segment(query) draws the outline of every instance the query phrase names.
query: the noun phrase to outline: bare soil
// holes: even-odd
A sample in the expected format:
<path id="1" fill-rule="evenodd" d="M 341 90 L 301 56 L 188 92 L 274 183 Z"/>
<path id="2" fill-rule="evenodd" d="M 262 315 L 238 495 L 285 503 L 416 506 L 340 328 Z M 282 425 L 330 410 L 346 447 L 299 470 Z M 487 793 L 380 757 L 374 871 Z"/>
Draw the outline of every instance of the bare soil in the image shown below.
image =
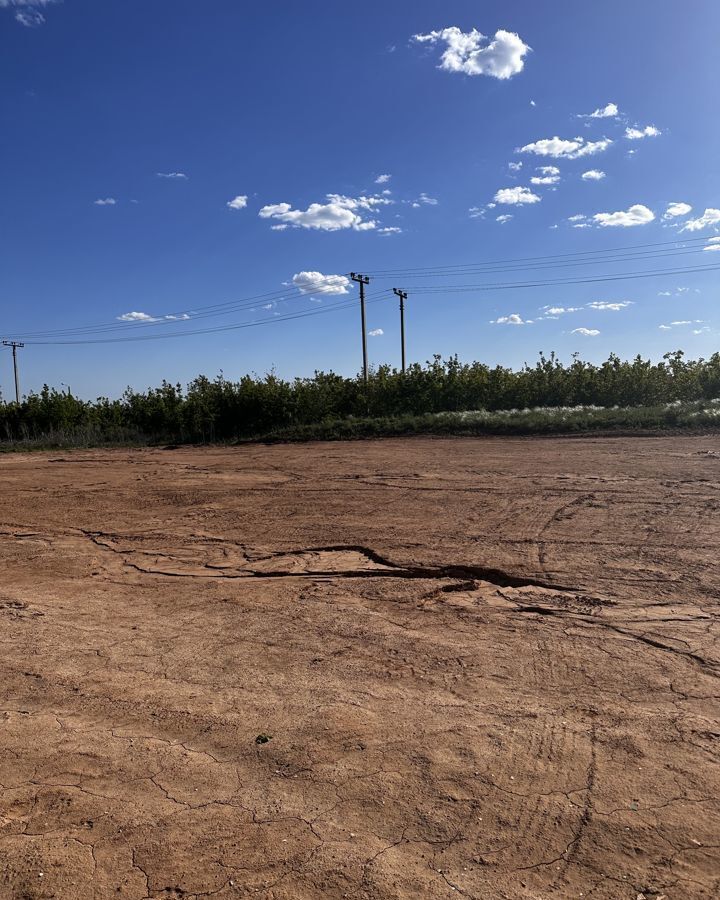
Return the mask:
<path id="1" fill-rule="evenodd" d="M 0 458 L 0 898 L 65 900 L 201 898 L 416 900 L 420 898 L 720 898 L 720 564 L 720 438 L 665 437 L 638 439 L 417 439 L 337 444 L 26 454 Z"/>

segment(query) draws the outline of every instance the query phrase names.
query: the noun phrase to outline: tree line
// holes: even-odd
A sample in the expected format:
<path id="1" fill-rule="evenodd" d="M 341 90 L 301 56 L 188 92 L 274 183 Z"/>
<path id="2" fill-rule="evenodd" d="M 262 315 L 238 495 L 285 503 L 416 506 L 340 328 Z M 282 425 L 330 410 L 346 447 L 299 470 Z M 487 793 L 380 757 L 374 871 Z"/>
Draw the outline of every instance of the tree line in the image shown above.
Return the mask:
<path id="1" fill-rule="evenodd" d="M 119 399 L 100 398 L 89 402 L 47 386 L 15 403 L 0 403 L 0 442 L 49 440 L 60 435 L 86 443 L 137 441 L 192 442 L 229 441 L 252 438 L 333 421 L 416 416 L 466 410 L 498 410 L 587 406 L 612 407 L 651 407 L 681 401 L 709 400 L 720 397 L 720 353 L 707 359 L 687 360 L 682 351 L 675 351 L 656 363 L 638 356 L 626 362 L 613 354 L 599 366 L 582 360 L 576 355 L 566 365 L 553 353 L 517 370 L 475 362 L 463 363 L 456 357 L 444 360 L 437 356 L 425 364 L 411 364 L 405 374 L 385 365 L 371 371 L 367 384 L 360 375 L 350 378 L 317 371 L 313 377 L 284 380 L 271 373 L 261 377 L 246 375 L 238 381 L 200 376 L 186 386 L 165 382 L 146 391 L 127 390 Z"/>

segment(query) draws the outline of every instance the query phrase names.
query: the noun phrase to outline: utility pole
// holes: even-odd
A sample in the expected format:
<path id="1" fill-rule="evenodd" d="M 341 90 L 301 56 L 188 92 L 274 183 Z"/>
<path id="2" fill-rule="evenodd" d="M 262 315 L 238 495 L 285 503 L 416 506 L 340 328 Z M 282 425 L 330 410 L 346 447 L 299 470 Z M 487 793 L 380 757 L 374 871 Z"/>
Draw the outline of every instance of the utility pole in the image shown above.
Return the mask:
<path id="1" fill-rule="evenodd" d="M 402 373 L 405 374 L 406 368 L 405 337 L 404 312 L 404 301 L 408 298 L 408 293 L 396 288 L 392 288 L 395 295 L 399 297 L 400 305 L 401 340 Z"/>
<path id="2" fill-rule="evenodd" d="M 12 341 L 3 340 L 3 345 L 12 347 L 14 374 L 15 385 L 16 403 L 20 404 L 20 398 L 17 359 L 17 349 L 25 347 L 24 343 Z"/>
<path id="3" fill-rule="evenodd" d="M 351 271 L 350 275 L 352 280 L 359 283 L 361 314 L 362 340 L 363 364 L 363 374 L 365 385 L 368 381 L 367 337 L 366 327 L 365 300 L 364 288 L 369 282 L 369 277 Z"/>

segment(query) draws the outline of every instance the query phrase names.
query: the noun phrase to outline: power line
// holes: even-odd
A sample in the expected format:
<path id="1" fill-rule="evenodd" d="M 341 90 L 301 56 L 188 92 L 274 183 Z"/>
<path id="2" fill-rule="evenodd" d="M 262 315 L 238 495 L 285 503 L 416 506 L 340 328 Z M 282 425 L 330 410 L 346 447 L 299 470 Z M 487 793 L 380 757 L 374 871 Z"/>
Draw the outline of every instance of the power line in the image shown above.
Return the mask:
<path id="1" fill-rule="evenodd" d="M 472 285 L 420 286 L 414 288 L 415 293 L 429 294 L 436 293 L 461 293 L 466 292 L 519 289 L 617 281 L 706 272 L 719 270 L 720 266 L 706 266 L 664 270 L 655 270 L 608 275 L 592 276 L 587 278 L 501 283 L 496 283 Z"/>
<path id="2" fill-rule="evenodd" d="M 28 345 L 75 345 L 118 344 L 177 338 L 239 330 L 292 320 L 312 317 L 350 308 L 355 306 L 355 299 L 316 310 L 308 310 L 247 322 L 236 323 L 210 328 L 167 334 L 154 334 L 133 336 L 117 338 L 106 338 L 43 340 L 28 341 Z M 382 302 L 390 298 L 383 296 L 366 300 L 366 304 Z"/>
<path id="3" fill-rule="evenodd" d="M 678 238 L 668 241 L 631 245 L 624 247 L 614 247 L 583 251 L 571 251 L 566 253 L 552 254 L 545 254 L 537 256 L 519 257 L 497 260 L 492 260 L 485 263 L 473 262 L 441 266 L 421 267 L 414 266 L 403 269 L 370 270 L 370 276 L 377 277 L 388 275 L 402 275 L 405 271 L 445 270 L 469 268 L 479 265 L 496 265 L 510 263 L 541 261 L 620 252 L 630 252 L 648 248 L 668 246 L 682 244 L 696 244 L 700 242 L 707 243 L 707 237 L 696 237 L 694 238 Z"/>
<path id="4" fill-rule="evenodd" d="M 600 275 L 575 279 L 564 279 L 517 282 L 500 282 L 480 284 L 439 286 L 435 285 L 419 286 L 414 289 L 415 293 L 425 295 L 500 291 L 593 283 L 599 283 L 716 271 L 720 270 L 720 265 L 634 272 L 611 275 Z M 283 314 L 250 322 L 235 323 L 204 329 L 195 329 L 167 334 L 149 334 L 114 338 L 76 339 L 72 338 L 28 340 L 28 344 L 47 345 L 123 343 L 183 337 L 224 332 L 314 316 L 348 308 L 355 305 L 355 300 L 334 304 L 318 310 L 308 310 L 295 313 Z M 382 301 L 390 298 L 390 293 L 374 296 L 372 300 L 365 299 L 365 303 Z"/>
<path id="5" fill-rule="evenodd" d="M 593 262 L 607 264 L 654 258 L 656 256 L 671 256 L 702 252 L 702 248 L 678 249 L 672 251 L 651 249 L 681 244 L 705 243 L 708 238 L 687 238 L 687 239 L 636 245 L 624 248 L 607 248 L 598 250 L 491 261 L 483 263 L 463 264 L 391 270 L 380 270 L 374 275 L 381 279 L 401 277 L 414 279 L 424 277 L 444 277 L 540 269 L 583 266 Z M 249 297 L 203 306 L 194 306 L 157 316 L 152 321 L 114 322 L 29 332 L 14 332 L 17 338 L 34 338 L 109 333 L 129 330 L 154 329 L 159 326 L 180 325 L 184 322 L 223 316 L 249 309 L 265 300 L 263 305 L 288 301 L 312 294 L 336 294 L 337 287 L 328 287 L 324 281 L 303 285 L 301 289 L 271 291 Z M 536 265 L 516 265 L 528 262 L 536 262 Z"/>

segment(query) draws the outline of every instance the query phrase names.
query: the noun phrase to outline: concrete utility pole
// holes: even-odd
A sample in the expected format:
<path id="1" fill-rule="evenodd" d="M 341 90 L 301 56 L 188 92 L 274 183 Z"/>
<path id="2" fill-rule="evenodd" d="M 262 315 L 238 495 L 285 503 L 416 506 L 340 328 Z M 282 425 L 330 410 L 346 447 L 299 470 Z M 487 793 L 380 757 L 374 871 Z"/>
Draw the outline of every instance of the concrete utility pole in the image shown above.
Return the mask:
<path id="1" fill-rule="evenodd" d="M 405 374 L 406 368 L 405 337 L 404 314 L 404 302 L 408 296 L 407 292 L 405 292 L 396 288 L 392 288 L 395 295 L 399 297 L 400 305 L 401 340 L 402 373 Z"/>
<path id="2" fill-rule="evenodd" d="M 368 379 L 367 339 L 366 325 L 365 304 L 364 288 L 369 282 L 369 277 L 351 271 L 350 275 L 352 280 L 359 283 L 360 295 L 361 316 L 362 338 L 363 366 L 363 373 L 364 381 L 367 385 Z"/>
<path id="3" fill-rule="evenodd" d="M 18 377 L 17 354 L 17 349 L 25 347 L 24 343 L 4 340 L 3 343 L 4 346 L 10 346 L 12 349 L 14 373 L 15 387 L 16 403 L 19 404 L 20 402 L 19 381 Z"/>

